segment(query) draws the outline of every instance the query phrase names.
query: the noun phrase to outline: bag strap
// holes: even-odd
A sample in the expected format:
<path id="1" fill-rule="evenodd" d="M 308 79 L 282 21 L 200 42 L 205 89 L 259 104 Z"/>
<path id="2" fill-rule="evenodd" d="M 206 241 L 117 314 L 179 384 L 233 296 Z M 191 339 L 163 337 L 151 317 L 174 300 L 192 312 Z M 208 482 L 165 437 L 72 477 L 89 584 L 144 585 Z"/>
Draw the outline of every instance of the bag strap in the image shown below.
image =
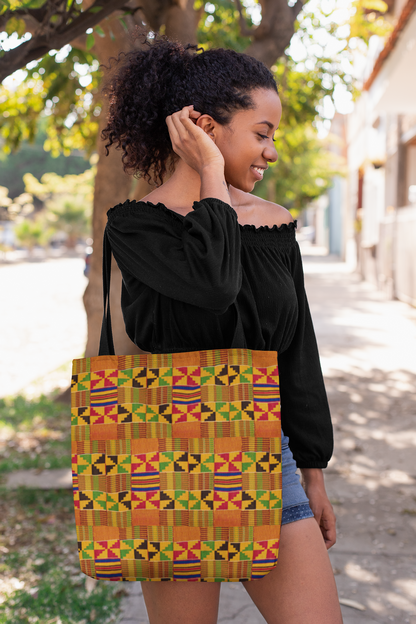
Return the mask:
<path id="1" fill-rule="evenodd" d="M 106 355 L 115 355 L 111 321 L 110 304 L 111 259 L 112 255 L 112 251 L 110 241 L 106 230 L 105 229 L 103 240 L 103 256 L 102 267 L 103 289 L 103 316 L 100 340 L 99 349 L 99 356 Z M 241 317 L 237 303 L 234 304 L 236 312 L 236 326 L 231 346 L 231 348 L 246 348 L 246 342 Z"/>
<path id="2" fill-rule="evenodd" d="M 103 240 L 102 278 L 103 280 L 103 316 L 99 349 L 99 356 L 104 355 L 115 355 L 114 345 L 112 331 L 110 307 L 110 291 L 111 269 L 111 258 L 112 252 L 110 242 L 106 231 L 105 230 Z"/>

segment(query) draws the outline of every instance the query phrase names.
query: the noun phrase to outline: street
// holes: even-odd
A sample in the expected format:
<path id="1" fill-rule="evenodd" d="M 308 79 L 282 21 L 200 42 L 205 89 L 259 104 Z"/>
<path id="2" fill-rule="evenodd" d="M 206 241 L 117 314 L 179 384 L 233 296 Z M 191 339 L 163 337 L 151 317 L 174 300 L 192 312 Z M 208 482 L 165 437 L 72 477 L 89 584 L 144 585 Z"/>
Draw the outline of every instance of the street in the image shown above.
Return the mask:
<path id="1" fill-rule="evenodd" d="M 318 340 L 335 430 L 335 453 L 325 474 L 328 493 L 338 519 L 338 542 L 329 552 L 339 592 L 345 624 L 416 624 L 416 358 L 414 354 L 416 341 L 416 310 L 401 302 L 388 300 L 372 286 L 364 282 L 343 263 L 321 254 L 319 249 L 304 246 L 305 281 Z M 0 282 L 7 304 L 1 306 L 2 338 L 1 378 L 0 396 L 16 393 L 35 380 L 45 376 L 82 354 L 85 342 L 86 323 L 81 299 L 86 283 L 81 259 L 60 259 L 43 262 L 0 266 Z M 222 585 L 219 623 L 224 624 L 260 624 L 264 621 L 240 585 L 232 583 Z M 119 624 L 145 624 L 147 620 L 139 583 L 126 584 L 130 595 L 125 598 Z"/>
<path id="2" fill-rule="evenodd" d="M 0 325 L 2 329 L 0 340 L 0 398 L 27 390 L 29 383 L 46 377 L 52 373 L 53 383 L 65 389 L 70 383 L 70 362 L 73 358 L 82 357 L 86 342 L 86 319 L 82 298 L 87 282 L 83 274 L 84 260 L 80 258 L 60 258 L 47 260 L 6 264 L 0 264 L 0 284 L 2 305 L 0 307 Z M 62 374 L 56 371 L 63 366 Z M 46 383 L 45 391 L 50 389 Z"/>

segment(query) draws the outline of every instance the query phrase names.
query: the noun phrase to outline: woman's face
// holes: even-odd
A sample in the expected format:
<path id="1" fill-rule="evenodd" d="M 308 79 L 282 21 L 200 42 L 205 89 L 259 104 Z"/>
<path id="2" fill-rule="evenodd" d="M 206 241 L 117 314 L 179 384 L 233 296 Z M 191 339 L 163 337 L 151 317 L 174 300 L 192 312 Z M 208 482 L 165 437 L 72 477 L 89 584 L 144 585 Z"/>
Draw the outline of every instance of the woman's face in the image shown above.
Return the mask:
<path id="1" fill-rule="evenodd" d="M 256 182 L 261 180 L 269 162 L 275 162 L 278 156 L 273 142 L 274 134 L 279 125 L 282 112 L 281 102 L 277 93 L 270 89 L 257 89 L 250 94 L 254 103 L 255 108 L 236 112 L 228 126 L 216 126 L 215 141 L 225 160 L 225 180 L 234 187 L 246 192 L 251 192 Z"/>

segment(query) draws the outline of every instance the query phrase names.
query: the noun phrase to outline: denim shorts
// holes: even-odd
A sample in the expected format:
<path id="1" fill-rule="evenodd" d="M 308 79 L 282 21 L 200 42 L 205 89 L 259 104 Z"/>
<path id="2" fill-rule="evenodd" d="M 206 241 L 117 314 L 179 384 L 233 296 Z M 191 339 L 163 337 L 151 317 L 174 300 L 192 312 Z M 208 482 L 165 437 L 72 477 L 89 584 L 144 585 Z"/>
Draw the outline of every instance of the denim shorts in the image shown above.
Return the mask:
<path id="1" fill-rule="evenodd" d="M 282 515 L 282 524 L 285 524 L 308 518 L 314 517 L 310 507 L 308 499 L 304 490 L 301 484 L 295 461 L 288 445 L 289 439 L 282 431 L 282 500 L 283 504 Z"/>

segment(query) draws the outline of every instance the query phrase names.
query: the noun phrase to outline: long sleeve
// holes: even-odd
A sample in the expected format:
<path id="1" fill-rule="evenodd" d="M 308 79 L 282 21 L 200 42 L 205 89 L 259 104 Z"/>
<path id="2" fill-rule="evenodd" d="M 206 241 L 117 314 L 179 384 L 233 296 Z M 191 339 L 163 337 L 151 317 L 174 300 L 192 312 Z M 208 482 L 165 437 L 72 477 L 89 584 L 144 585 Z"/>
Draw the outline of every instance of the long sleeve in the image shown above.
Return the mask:
<path id="1" fill-rule="evenodd" d="M 279 368 L 281 388 L 282 416 L 282 427 L 290 442 L 290 447 L 299 468 L 325 468 L 332 454 L 333 448 L 333 432 L 330 413 L 320 363 L 315 334 L 305 291 L 302 264 L 299 248 L 296 244 L 291 253 L 291 271 L 297 295 L 299 315 L 295 333 L 289 347 L 279 355 Z"/>
<path id="2" fill-rule="evenodd" d="M 235 210 L 221 200 L 209 198 L 194 203 L 193 210 L 183 217 L 169 211 L 161 204 L 156 206 L 142 202 L 126 202 L 109 210 L 106 234 L 109 238 L 114 256 L 123 276 L 123 280 L 127 291 L 132 290 L 139 281 L 161 294 L 179 301 L 197 306 L 218 314 L 223 314 L 235 300 L 241 286 L 240 234 Z"/>

